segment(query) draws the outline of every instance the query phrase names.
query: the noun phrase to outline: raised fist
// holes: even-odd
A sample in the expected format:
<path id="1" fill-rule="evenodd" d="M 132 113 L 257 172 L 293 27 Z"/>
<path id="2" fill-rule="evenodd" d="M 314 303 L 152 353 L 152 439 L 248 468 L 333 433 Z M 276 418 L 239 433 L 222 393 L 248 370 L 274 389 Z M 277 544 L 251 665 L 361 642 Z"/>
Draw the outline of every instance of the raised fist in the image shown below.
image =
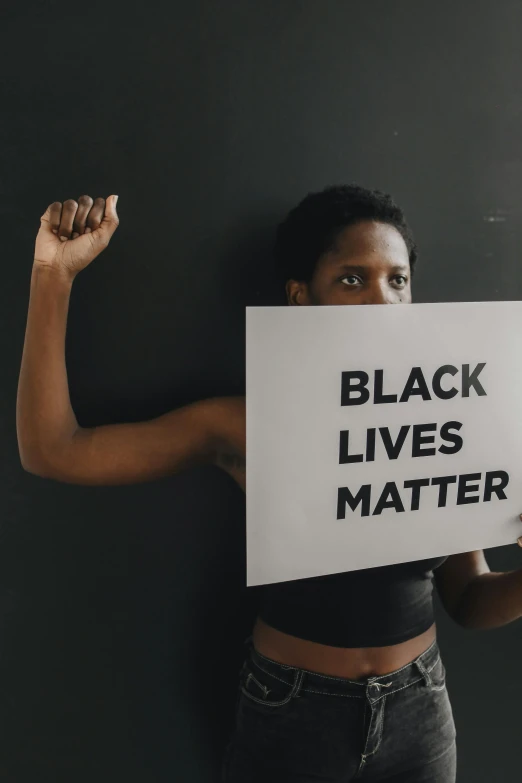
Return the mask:
<path id="1" fill-rule="evenodd" d="M 73 277 L 83 269 L 107 247 L 119 223 L 116 207 L 118 196 L 110 195 L 107 199 L 99 198 L 93 199 L 87 195 L 83 195 L 77 201 L 70 199 L 64 202 L 52 202 L 41 217 L 41 225 L 36 238 L 34 264 L 49 267 Z"/>

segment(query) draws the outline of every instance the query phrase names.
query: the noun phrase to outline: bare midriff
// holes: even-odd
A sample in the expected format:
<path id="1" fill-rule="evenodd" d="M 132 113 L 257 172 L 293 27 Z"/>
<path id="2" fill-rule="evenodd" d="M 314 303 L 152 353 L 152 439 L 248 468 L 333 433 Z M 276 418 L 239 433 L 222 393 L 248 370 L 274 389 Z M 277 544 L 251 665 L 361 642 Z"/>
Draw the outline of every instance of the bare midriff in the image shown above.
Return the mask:
<path id="1" fill-rule="evenodd" d="M 428 648 L 436 637 L 436 627 L 434 622 L 427 631 L 404 642 L 388 646 L 343 648 L 329 646 L 291 636 L 268 625 L 258 617 L 253 632 L 253 643 L 255 648 L 261 655 L 280 663 L 331 676 L 355 679 L 386 674 L 401 668 L 411 662 Z"/>

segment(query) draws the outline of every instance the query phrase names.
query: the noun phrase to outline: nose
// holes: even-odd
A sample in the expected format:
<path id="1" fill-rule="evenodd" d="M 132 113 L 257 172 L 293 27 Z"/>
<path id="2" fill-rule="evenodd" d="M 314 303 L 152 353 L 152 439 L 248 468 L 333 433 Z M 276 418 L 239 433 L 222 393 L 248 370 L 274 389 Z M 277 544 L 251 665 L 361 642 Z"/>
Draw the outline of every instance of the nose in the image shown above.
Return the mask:
<path id="1" fill-rule="evenodd" d="M 390 304 L 395 301 L 389 288 L 389 286 L 378 283 L 376 283 L 367 291 L 363 304 Z"/>

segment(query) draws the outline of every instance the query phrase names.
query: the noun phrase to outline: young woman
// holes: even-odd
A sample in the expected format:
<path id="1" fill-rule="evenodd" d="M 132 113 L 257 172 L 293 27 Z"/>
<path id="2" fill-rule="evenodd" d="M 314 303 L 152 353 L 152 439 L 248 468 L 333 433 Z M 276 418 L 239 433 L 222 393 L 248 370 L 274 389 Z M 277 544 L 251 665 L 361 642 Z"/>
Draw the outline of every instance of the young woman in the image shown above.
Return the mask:
<path id="1" fill-rule="evenodd" d="M 265 586 L 249 652 L 241 674 L 235 728 L 224 766 L 224 780 L 233 783 L 373 780 L 408 783 L 450 783 L 456 775 L 455 725 L 445 683 L 445 670 L 437 645 L 431 594 L 434 579 L 445 608 L 455 620 L 466 627 L 487 628 L 509 623 L 522 615 L 522 572 L 491 573 L 481 551 Z M 83 197 L 52 203 L 44 213 L 36 240 L 27 325 L 17 401 L 17 428 L 21 461 L 26 470 L 53 480 L 86 485 L 121 484 L 151 480 L 202 463 L 215 463 L 230 474 L 245 489 L 245 406 L 243 398 L 217 398 L 200 401 L 146 422 L 80 428 L 70 402 L 64 354 L 67 314 L 72 283 L 78 273 L 106 248 L 119 223 L 114 195 L 106 200 Z M 290 306 L 411 303 L 411 278 L 418 253 L 402 212 L 387 195 L 355 186 L 340 186 L 307 196 L 279 226 L 275 251 Z"/>

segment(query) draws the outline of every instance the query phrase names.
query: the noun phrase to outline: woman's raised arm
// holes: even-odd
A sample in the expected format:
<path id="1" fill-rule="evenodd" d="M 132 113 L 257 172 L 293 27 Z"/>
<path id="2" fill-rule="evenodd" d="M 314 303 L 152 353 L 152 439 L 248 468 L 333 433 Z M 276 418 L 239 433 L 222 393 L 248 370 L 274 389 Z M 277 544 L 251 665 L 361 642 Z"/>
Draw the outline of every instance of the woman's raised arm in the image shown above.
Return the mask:
<path id="1" fill-rule="evenodd" d="M 83 195 L 78 201 L 55 202 L 44 212 L 36 241 L 25 340 L 17 396 L 17 435 L 22 466 L 28 471 L 47 478 L 69 483 L 107 485 L 137 483 L 161 477 L 194 465 L 210 462 L 222 465 L 222 456 L 244 451 L 244 401 L 240 398 L 215 398 L 194 403 L 147 421 L 85 428 L 79 426 L 71 405 L 65 360 L 65 335 L 71 288 L 76 275 L 106 248 L 119 223 L 115 196 L 94 201 Z"/>

